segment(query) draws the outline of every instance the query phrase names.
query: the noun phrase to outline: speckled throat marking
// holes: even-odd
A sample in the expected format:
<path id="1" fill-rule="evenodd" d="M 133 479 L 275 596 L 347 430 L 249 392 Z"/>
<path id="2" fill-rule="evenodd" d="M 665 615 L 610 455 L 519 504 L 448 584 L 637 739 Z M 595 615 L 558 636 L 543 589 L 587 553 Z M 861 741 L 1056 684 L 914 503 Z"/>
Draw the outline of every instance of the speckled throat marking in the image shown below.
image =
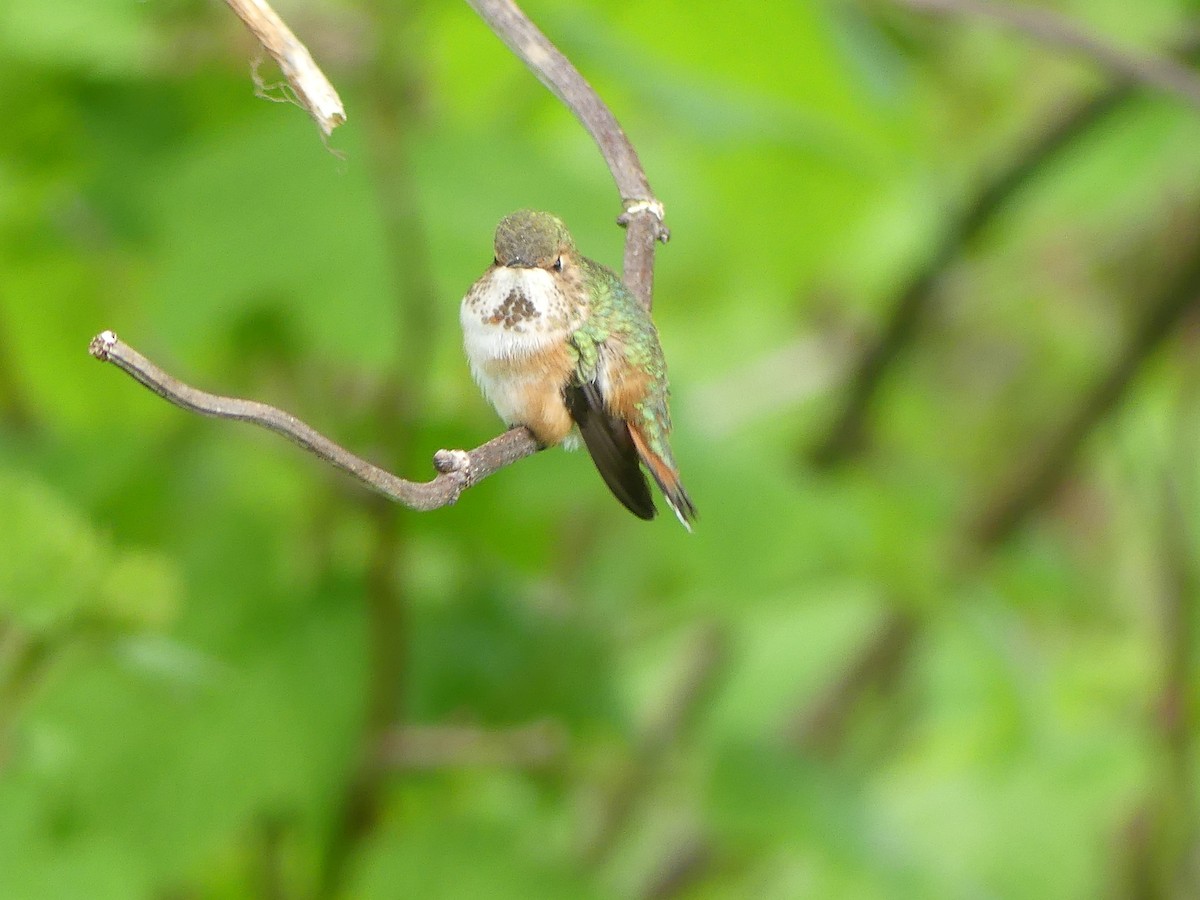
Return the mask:
<path id="1" fill-rule="evenodd" d="M 490 314 L 485 313 L 482 318 L 485 324 L 512 329 L 533 319 L 538 318 L 539 314 L 533 302 L 518 289 L 512 289 L 502 303 L 494 307 Z"/>
<path id="2" fill-rule="evenodd" d="M 545 269 L 494 267 L 476 282 L 464 298 L 461 311 L 461 320 L 468 346 L 468 356 L 472 355 L 472 345 L 481 352 L 486 344 L 492 353 L 504 354 L 509 343 L 514 345 L 508 351 L 520 353 L 520 347 L 531 342 L 540 346 L 539 337 L 562 339 L 579 325 L 586 313 L 579 304 L 570 302 L 563 292 L 574 287 L 566 277 L 553 275 Z"/>

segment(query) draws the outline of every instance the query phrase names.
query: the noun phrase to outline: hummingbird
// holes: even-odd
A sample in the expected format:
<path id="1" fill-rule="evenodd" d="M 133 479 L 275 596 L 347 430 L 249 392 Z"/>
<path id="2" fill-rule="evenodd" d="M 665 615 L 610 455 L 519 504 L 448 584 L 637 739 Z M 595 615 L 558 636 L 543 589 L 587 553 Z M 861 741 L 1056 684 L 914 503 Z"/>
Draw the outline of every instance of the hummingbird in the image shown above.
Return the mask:
<path id="1" fill-rule="evenodd" d="M 460 313 L 466 355 L 473 375 L 488 400 L 509 427 L 526 426 L 544 447 L 560 445 L 574 450 L 581 440 L 614 496 L 637 517 L 651 520 L 657 512 L 642 465 L 648 470 L 683 526 L 690 531 L 697 511 L 683 485 L 668 441 L 671 425 L 666 363 L 655 326 L 648 312 L 611 269 L 580 254 L 565 224 L 547 211 L 519 210 L 500 220 L 495 233 L 493 262 L 462 299 Z"/>

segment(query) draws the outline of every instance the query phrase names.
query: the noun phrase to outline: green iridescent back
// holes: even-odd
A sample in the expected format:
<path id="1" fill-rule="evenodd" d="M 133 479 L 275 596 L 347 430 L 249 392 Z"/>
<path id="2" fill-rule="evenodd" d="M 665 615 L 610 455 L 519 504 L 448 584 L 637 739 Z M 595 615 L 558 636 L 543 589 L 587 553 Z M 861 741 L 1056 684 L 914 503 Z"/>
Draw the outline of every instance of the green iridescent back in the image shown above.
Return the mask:
<path id="1" fill-rule="evenodd" d="M 572 342 L 578 352 L 577 371 L 582 382 L 595 380 L 599 363 L 600 346 L 606 346 L 612 351 L 620 353 L 631 368 L 645 372 L 650 378 L 646 395 L 636 404 L 641 421 L 635 423 L 646 437 L 651 449 L 673 468 L 674 462 L 667 440 L 671 427 L 668 404 L 669 390 L 665 358 L 651 316 L 612 270 L 588 258 L 581 257 L 579 262 L 591 302 L 591 310 L 587 320 L 572 336 Z"/>

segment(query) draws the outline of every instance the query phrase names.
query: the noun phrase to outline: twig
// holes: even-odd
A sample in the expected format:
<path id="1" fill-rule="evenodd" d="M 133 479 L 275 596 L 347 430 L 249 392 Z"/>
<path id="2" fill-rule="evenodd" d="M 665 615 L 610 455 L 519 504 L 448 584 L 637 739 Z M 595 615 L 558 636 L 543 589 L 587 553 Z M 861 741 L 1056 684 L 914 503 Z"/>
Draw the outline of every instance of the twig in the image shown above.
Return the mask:
<path id="1" fill-rule="evenodd" d="M 1114 74 L 1173 95 L 1200 109 L 1200 77 L 1190 69 L 1168 58 L 1140 53 L 1117 46 L 1105 38 L 1089 30 L 1071 18 L 1050 10 L 1009 3 L 1004 0 L 892 0 L 900 5 L 919 11 L 969 16 L 990 19 L 1009 27 L 1041 43 L 1079 53 Z"/>
<path id="2" fill-rule="evenodd" d="M 655 242 L 669 240 L 669 231 L 663 223 L 663 205 L 654 195 L 636 152 L 613 114 L 570 61 L 557 49 L 512 0 L 466 0 L 514 54 L 518 56 L 546 87 L 572 111 L 597 143 L 621 195 L 624 209 L 617 222 L 627 228 L 623 274 L 626 284 L 648 309 L 652 304 L 653 273 Z"/>
<path id="3" fill-rule="evenodd" d="M 276 62 L 294 91 L 299 103 L 317 123 L 325 137 L 346 121 L 344 107 L 335 89 L 314 62 L 310 53 L 265 0 L 226 0 L 227 4 L 243 22 L 267 52 Z"/>
<path id="4" fill-rule="evenodd" d="M 860 445 L 867 413 L 886 371 L 910 342 L 934 295 L 938 279 L 962 250 L 1046 164 L 1133 96 L 1137 79 L 1124 77 L 1108 89 L 1074 107 L 1031 143 L 1030 148 L 989 182 L 949 225 L 936 252 L 901 291 L 887 327 L 878 342 L 868 350 L 851 381 L 848 399 L 831 431 L 813 454 L 818 464 L 839 462 Z M 993 502 L 966 535 L 968 547 L 959 562 L 968 562 L 1013 533 L 1046 498 L 1063 477 L 1088 432 L 1117 402 L 1145 359 L 1170 332 L 1200 290 L 1200 262 L 1200 257 L 1158 298 L 1137 305 L 1153 307 L 1105 377 L 1099 381 L 1045 452 L 1031 454 L 1034 464 L 1016 487 Z M 813 708 L 797 719 L 791 734 L 803 745 L 830 751 L 840 746 L 850 713 L 862 695 L 880 682 L 869 674 L 884 668 L 892 679 L 910 662 L 918 633 L 914 623 L 902 628 L 906 615 L 890 612 L 882 618 L 876 637 L 850 659 Z M 1003 5 L 915 0 L 892 0 L 910 6 L 964 10 L 968 5 L 987 15 Z M 1194 38 L 1177 52 L 1191 57 L 1198 51 Z M 1028 11 L 1036 19 L 1042 13 Z"/>
<path id="5" fill-rule="evenodd" d="M 441 449 L 434 455 L 434 465 L 440 474 L 429 482 L 412 482 L 398 477 L 347 451 L 292 415 L 267 404 L 211 394 L 186 385 L 165 372 L 109 331 L 104 331 L 92 340 L 88 350 L 96 359 L 112 363 L 161 397 L 186 410 L 218 418 L 247 421 L 278 433 L 353 476 L 378 493 L 415 510 L 427 511 L 453 504 L 464 490 L 504 467 L 539 450 L 540 446 L 525 428 L 515 428 L 470 451 Z"/>

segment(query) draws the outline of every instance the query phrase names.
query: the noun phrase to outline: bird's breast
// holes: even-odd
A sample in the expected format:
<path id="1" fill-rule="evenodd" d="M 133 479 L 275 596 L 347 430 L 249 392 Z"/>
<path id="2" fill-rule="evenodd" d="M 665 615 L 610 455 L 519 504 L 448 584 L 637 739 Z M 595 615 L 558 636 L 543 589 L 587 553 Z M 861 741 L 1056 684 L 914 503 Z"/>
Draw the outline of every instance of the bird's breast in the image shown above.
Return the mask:
<path id="1" fill-rule="evenodd" d="M 572 425 L 562 400 L 562 389 L 572 375 L 575 361 L 568 342 L 578 320 L 550 273 L 540 269 L 510 269 L 496 266 L 483 276 L 463 299 L 460 314 L 466 352 L 472 373 L 490 402 L 507 423 L 528 425 L 545 444 L 560 442 Z"/>

